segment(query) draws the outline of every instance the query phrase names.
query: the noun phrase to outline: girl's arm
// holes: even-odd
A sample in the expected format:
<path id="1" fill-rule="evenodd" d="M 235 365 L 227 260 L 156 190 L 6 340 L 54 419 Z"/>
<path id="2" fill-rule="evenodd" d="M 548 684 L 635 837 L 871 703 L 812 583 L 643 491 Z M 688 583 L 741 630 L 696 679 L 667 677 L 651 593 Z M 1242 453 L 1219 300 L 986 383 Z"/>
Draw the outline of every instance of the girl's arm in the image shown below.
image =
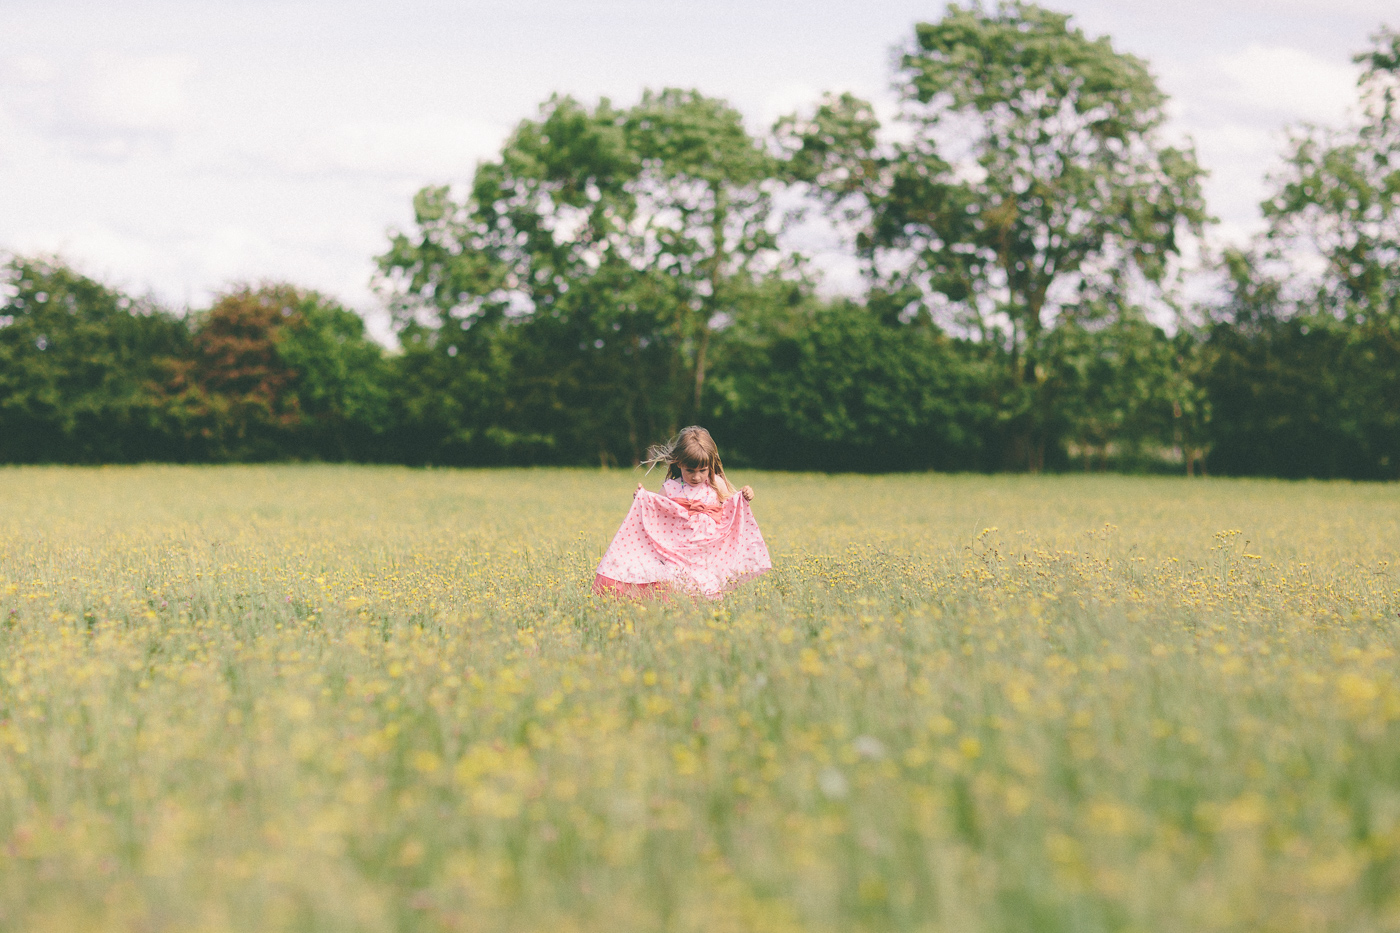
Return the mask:
<path id="1" fill-rule="evenodd" d="M 719 478 L 723 481 L 726 491 L 724 498 L 726 499 L 736 494 L 741 495 L 747 500 L 751 501 L 754 496 L 753 488 L 747 485 L 737 490 L 727 478 L 722 475 Z"/>

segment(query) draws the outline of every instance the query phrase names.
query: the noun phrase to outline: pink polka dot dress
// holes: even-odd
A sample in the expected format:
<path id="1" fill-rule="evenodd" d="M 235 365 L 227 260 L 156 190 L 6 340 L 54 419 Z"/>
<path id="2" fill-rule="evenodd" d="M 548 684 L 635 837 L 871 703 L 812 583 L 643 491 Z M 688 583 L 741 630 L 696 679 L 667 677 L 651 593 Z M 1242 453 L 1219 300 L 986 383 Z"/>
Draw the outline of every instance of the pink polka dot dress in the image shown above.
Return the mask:
<path id="1" fill-rule="evenodd" d="M 737 492 L 721 504 L 717 492 L 710 485 L 690 486 L 677 479 L 666 479 L 660 495 L 644 490 L 638 492 L 628 513 L 598 567 L 593 588 L 595 594 L 646 595 L 672 589 L 717 598 L 743 580 L 760 575 L 772 567 L 769 553 L 747 500 Z"/>

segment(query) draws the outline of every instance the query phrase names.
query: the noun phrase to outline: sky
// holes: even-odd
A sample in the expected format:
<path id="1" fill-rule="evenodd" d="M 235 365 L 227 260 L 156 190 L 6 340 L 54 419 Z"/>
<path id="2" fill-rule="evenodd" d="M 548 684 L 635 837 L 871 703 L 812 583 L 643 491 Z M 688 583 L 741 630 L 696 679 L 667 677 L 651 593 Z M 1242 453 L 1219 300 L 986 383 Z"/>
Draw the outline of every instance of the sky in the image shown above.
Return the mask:
<path id="1" fill-rule="evenodd" d="M 730 100 L 760 132 L 779 116 L 810 105 L 825 91 L 853 91 L 892 111 L 891 50 L 910 38 L 914 22 L 938 19 L 945 4 L 902 0 L 600 0 L 399 0 L 394 4 L 344 0 L 0 0 L 0 250 L 58 254 L 85 272 L 132 293 L 149 294 L 175 308 L 198 307 L 234 283 L 281 279 L 323 291 L 364 313 L 374 333 L 387 337 L 387 319 L 372 285 L 375 256 L 386 248 L 390 231 L 410 229 L 412 195 L 426 184 L 467 183 L 477 162 L 494 156 L 510 130 L 555 92 L 627 105 L 646 88 L 687 87 Z M 1146 60 L 1171 101 L 1167 137 L 1192 141 L 1210 174 L 1207 191 L 1215 243 L 1243 241 L 1260 228 L 1259 206 L 1292 126 L 1342 124 L 1354 102 L 1357 70 L 1350 60 L 1384 21 L 1400 27 L 1395 0 L 1061 0 L 1043 5 L 1074 15 L 1074 25 Z M 850 258 L 816 240 L 805 244 L 830 293 L 858 288 Z"/>

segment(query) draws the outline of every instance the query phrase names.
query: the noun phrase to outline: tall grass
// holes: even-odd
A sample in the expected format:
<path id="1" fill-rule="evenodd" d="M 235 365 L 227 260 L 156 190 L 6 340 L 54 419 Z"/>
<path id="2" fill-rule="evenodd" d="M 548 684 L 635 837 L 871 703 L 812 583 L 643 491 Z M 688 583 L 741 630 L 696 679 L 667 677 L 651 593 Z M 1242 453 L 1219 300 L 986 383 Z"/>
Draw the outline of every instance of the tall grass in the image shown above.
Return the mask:
<path id="1" fill-rule="evenodd" d="M 0 481 L 0 931 L 1051 930 L 1392 930 L 1400 926 L 1400 582 L 1392 565 L 1400 535 L 1400 491 L 1388 486 L 1088 478 L 747 476 L 776 570 L 722 602 L 627 603 L 589 597 L 592 569 L 625 511 L 636 475 L 626 472 L 276 468 L 4 469 Z"/>

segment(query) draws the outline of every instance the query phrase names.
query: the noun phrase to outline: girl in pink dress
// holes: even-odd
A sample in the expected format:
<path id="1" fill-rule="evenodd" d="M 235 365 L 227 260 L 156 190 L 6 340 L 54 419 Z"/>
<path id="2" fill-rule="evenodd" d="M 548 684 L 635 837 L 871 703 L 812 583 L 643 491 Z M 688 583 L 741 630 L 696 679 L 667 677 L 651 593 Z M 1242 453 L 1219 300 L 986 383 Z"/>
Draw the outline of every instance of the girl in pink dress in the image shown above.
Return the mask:
<path id="1" fill-rule="evenodd" d="M 749 505 L 754 493 L 749 485 L 737 490 L 726 479 L 716 445 L 706 429 L 694 426 L 685 428 L 667 444 L 650 448 L 648 465 L 667 464 L 667 476 L 660 495 L 646 490 L 639 482 L 631 508 L 598 567 L 593 586 L 594 594 L 637 596 L 663 595 L 673 589 L 717 599 L 740 582 L 772 569 L 770 556 Z"/>

